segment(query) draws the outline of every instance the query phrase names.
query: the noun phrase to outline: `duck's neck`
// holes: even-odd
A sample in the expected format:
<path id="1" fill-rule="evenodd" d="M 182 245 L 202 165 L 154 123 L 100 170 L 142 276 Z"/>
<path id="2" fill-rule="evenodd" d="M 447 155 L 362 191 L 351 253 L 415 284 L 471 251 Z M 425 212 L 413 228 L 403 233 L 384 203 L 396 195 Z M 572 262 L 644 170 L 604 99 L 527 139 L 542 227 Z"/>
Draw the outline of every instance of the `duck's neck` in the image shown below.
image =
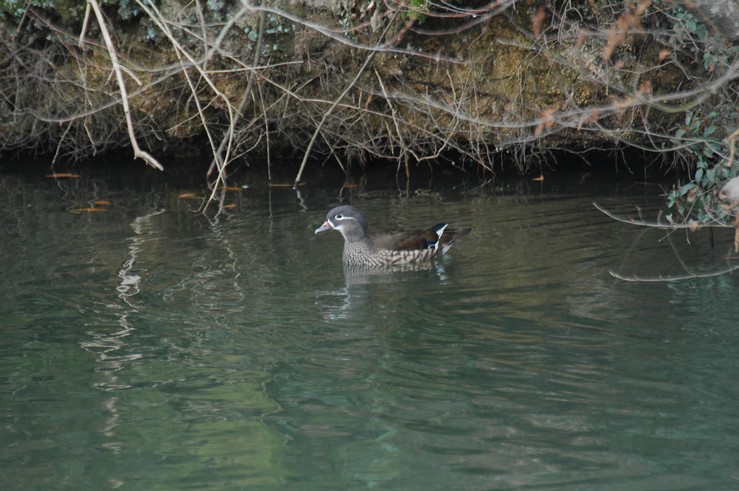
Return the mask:
<path id="1" fill-rule="evenodd" d="M 364 241 L 366 237 L 366 233 L 362 228 L 358 227 L 353 227 L 351 228 L 342 229 L 341 232 L 346 244 L 353 244 L 360 243 Z"/>

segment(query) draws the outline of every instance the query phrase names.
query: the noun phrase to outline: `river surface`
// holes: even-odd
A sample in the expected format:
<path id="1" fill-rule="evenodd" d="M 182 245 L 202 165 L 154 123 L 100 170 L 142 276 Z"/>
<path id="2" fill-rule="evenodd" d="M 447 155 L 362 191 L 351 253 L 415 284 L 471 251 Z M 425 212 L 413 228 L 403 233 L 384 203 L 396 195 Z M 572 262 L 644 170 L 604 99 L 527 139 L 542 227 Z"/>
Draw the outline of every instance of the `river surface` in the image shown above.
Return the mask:
<path id="1" fill-rule="evenodd" d="M 656 219 L 663 199 L 660 188 L 634 178 L 619 182 L 576 173 L 542 181 L 472 181 L 450 177 L 442 183 L 342 186 L 309 180 L 297 194 L 288 187 L 269 187 L 259 175 L 239 174 L 221 204 L 199 214 L 202 178 L 154 174 L 137 162 L 122 170 L 78 169 L 79 177 L 49 178 L 47 168 L 33 172 L 8 171 L 0 176 L 0 272 L 0 481 L 2 489 L 149 489 L 648 490 L 739 490 L 739 284 L 735 274 L 701 277 L 674 282 L 626 282 L 610 274 L 645 278 L 717 273 L 732 259 L 733 230 L 715 230 L 711 248 L 707 231 L 669 233 L 617 222 L 595 209 L 593 201 L 620 215 Z M 431 268 L 385 274 L 345 272 L 341 263 L 342 239 L 336 232 L 313 235 L 328 210 L 343 201 L 364 210 L 374 231 L 430 226 L 442 220 L 474 230 Z"/>

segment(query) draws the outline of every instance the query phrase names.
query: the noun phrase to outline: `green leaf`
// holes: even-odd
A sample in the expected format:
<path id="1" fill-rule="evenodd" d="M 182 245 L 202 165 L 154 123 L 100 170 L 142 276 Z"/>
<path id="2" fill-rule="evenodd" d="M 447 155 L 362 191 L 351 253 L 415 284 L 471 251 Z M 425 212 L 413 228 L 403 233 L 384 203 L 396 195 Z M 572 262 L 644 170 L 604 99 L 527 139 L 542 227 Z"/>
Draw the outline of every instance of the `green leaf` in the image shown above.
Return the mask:
<path id="1" fill-rule="evenodd" d="M 699 25 L 698 25 L 695 31 L 697 38 L 701 41 L 705 39 L 707 34 L 707 30 L 705 26 L 701 24 Z"/>
<path id="2" fill-rule="evenodd" d="M 717 127 L 712 125 L 705 129 L 703 136 L 706 137 L 707 137 L 713 134 L 717 129 Z"/>
<path id="3" fill-rule="evenodd" d="M 695 181 L 699 183 L 703 178 L 705 170 L 701 167 L 699 167 L 696 172 L 694 177 Z"/>
<path id="4" fill-rule="evenodd" d="M 690 182 L 690 183 L 683 185 L 678 191 L 679 196 L 684 196 L 692 189 L 696 187 L 696 185 L 694 182 Z"/>

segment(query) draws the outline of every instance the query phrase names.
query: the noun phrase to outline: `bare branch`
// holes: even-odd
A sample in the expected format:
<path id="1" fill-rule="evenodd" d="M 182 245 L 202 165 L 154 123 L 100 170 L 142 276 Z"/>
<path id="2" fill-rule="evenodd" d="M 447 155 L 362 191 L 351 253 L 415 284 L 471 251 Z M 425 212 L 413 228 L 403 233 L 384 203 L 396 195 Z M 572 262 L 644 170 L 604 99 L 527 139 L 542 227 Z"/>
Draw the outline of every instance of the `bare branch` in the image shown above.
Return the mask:
<path id="1" fill-rule="evenodd" d="M 98 22 L 110 59 L 118 84 L 130 140 L 134 153 L 134 157 L 143 159 L 149 165 L 159 170 L 163 170 L 163 166 L 151 155 L 147 152 L 141 149 L 136 138 L 135 132 L 130 110 L 127 91 L 121 68 L 113 42 L 107 27 L 106 22 L 97 0 L 88 0 L 88 4 L 92 7 Z"/>

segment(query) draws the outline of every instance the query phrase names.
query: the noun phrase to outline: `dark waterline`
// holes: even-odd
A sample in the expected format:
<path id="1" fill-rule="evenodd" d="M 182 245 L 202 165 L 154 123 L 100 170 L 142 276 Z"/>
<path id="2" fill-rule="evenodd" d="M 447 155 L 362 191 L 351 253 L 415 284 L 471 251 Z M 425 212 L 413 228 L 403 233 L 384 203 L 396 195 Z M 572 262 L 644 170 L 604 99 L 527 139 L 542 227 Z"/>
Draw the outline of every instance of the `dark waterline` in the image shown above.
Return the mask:
<path id="1" fill-rule="evenodd" d="M 578 171 L 544 179 L 500 179 L 485 184 L 459 176 L 389 186 L 372 177 L 347 188 L 312 169 L 300 191 L 267 186 L 262 173 L 244 169 L 234 174 L 234 185 L 249 188 L 226 193 L 224 213 L 195 213 L 199 203 L 185 193 L 203 194 L 202 180 L 184 172 L 177 178 L 134 167 L 119 173 L 101 168 L 79 170 L 81 178 L 53 180 L 36 174 L 12 172 L 0 176 L 2 192 L 0 392 L 2 396 L 0 478 L 4 489 L 167 489 L 221 487 L 232 489 L 347 489 L 726 490 L 739 488 L 737 425 L 738 388 L 736 280 L 730 275 L 672 283 L 629 283 L 613 279 L 608 270 L 647 276 L 684 272 L 680 263 L 707 272 L 724 266 L 733 235 L 718 230 L 713 250 L 704 234 L 670 236 L 617 223 L 593 208 L 593 200 L 619 213 L 654 217 L 662 204 L 655 187 L 636 177 L 614 180 Z M 430 269 L 389 275 L 346 275 L 340 263 L 340 235 L 313 236 L 329 208 L 343 199 L 365 210 L 375 230 L 431 225 L 442 219 L 475 229 L 442 261 Z"/>

